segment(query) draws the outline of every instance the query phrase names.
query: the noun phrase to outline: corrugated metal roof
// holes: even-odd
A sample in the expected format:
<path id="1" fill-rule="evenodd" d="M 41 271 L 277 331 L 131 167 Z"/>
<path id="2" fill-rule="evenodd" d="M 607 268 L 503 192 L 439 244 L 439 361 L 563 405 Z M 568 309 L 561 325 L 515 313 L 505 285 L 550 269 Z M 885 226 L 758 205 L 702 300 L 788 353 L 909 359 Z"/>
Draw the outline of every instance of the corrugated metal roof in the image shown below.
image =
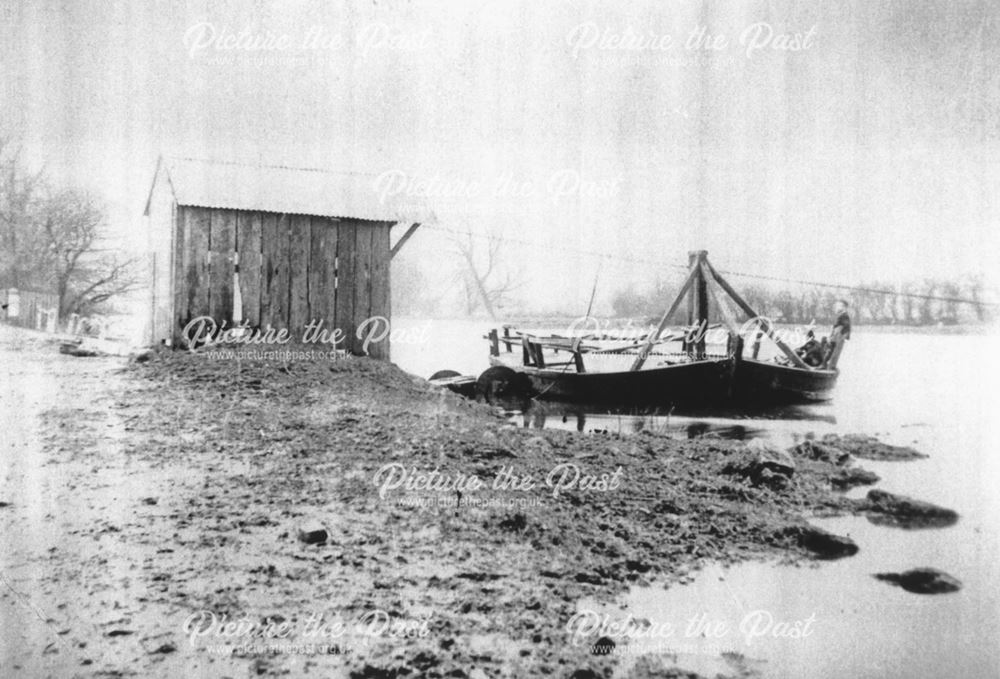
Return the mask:
<path id="1" fill-rule="evenodd" d="M 427 223 L 436 219 L 422 197 L 381 191 L 378 175 L 291 167 L 253 165 L 185 158 L 165 158 L 159 162 L 153 184 L 161 177 L 169 180 L 176 200 L 179 205 L 370 220 L 413 223 Z M 146 215 L 150 209 L 147 200 Z"/>

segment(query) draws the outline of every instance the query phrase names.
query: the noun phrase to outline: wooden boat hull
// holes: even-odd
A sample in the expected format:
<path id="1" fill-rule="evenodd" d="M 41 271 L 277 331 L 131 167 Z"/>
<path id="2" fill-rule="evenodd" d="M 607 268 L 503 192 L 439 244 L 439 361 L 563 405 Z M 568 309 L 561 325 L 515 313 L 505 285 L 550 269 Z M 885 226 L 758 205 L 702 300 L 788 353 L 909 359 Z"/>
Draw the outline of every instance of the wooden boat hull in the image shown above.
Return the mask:
<path id="1" fill-rule="evenodd" d="M 742 359 L 737 364 L 735 373 L 734 396 L 739 400 L 749 403 L 804 403 L 830 400 L 839 374 L 837 370 L 806 370 L 770 362 Z"/>
<path id="2" fill-rule="evenodd" d="M 510 367 L 528 378 L 535 396 L 546 399 L 573 402 L 584 402 L 592 404 L 680 406 L 722 404 L 730 399 L 734 362 L 729 358 L 683 363 L 635 371 L 582 373 L 553 369 L 543 369 L 513 365 L 493 356 L 490 361 L 494 365 Z"/>
<path id="3" fill-rule="evenodd" d="M 755 405 L 798 404 L 831 400 L 839 372 L 834 370 L 805 370 L 775 363 L 748 359 L 720 359 L 678 364 L 636 371 L 580 373 L 559 369 L 542 369 L 514 364 L 493 356 L 490 364 L 510 368 L 525 376 L 530 384 L 532 396 L 543 399 L 613 407 L 640 405 L 645 406 L 689 407 L 734 404 Z"/>

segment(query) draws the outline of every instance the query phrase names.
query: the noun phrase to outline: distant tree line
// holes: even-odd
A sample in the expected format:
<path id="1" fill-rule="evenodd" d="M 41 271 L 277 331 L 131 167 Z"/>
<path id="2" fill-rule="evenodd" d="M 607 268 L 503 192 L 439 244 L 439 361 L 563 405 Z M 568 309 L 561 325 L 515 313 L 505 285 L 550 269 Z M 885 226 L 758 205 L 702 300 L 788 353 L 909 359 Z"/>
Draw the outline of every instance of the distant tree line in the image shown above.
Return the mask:
<path id="1" fill-rule="evenodd" d="M 957 280 L 925 279 L 900 285 L 881 281 L 864 283 L 849 290 L 813 287 L 793 291 L 786 289 L 776 290 L 756 284 L 738 286 L 741 296 L 760 314 L 779 322 L 796 323 L 824 322 L 831 319 L 833 306 L 837 299 L 847 299 L 853 320 L 858 323 L 893 325 L 953 325 L 963 323 L 982 323 L 992 321 L 996 308 L 986 303 L 984 284 L 979 276 L 968 276 Z M 613 298 L 611 307 L 617 317 L 654 317 L 662 313 L 678 290 L 677 284 L 658 283 L 646 292 L 638 292 L 633 288 L 620 291 Z M 721 316 L 716 309 L 711 315 L 711 321 L 719 320 Z"/>

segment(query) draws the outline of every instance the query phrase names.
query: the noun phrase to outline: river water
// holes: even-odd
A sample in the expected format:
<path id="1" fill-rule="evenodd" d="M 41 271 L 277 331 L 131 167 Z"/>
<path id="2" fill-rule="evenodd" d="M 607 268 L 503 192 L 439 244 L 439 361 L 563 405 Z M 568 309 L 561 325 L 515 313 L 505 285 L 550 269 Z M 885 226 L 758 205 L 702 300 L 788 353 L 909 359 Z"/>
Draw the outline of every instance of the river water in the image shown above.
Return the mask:
<path id="1" fill-rule="evenodd" d="M 629 431 L 648 426 L 680 438 L 713 431 L 721 435 L 788 446 L 808 435 L 831 432 L 871 434 L 888 443 L 911 446 L 931 457 L 913 462 L 859 462 L 882 477 L 876 487 L 929 501 L 959 511 L 960 521 L 949 528 L 910 530 L 875 525 L 860 517 L 814 520 L 815 525 L 852 537 L 861 549 L 855 557 L 813 566 L 749 563 L 725 569 L 710 565 L 684 586 L 637 588 L 615 606 L 600 610 L 616 619 L 648 619 L 665 637 L 646 641 L 669 651 L 681 667 L 708 674 L 726 669 L 718 666 L 719 650 L 739 653 L 770 677 L 899 677 L 934 679 L 947 676 L 973 678 L 1000 677 L 1000 447 L 993 438 L 993 427 L 1000 418 L 998 336 L 990 334 L 895 333 L 858 327 L 844 352 L 833 402 L 757 413 L 673 413 L 662 416 L 587 413 L 555 407 L 514 417 L 520 425 L 596 430 Z M 402 321 L 399 341 L 393 343 L 393 358 L 403 369 L 425 376 L 445 367 L 474 375 L 487 367 L 487 343 L 481 337 L 488 328 L 485 323 Z M 965 585 L 958 593 L 933 596 L 912 594 L 871 577 L 877 572 L 898 572 L 924 566 L 942 569 Z M 772 636 L 786 629 L 809 632 L 794 638 Z M 597 605 L 581 601 L 581 610 Z M 852 492 L 863 496 L 867 487 Z"/>

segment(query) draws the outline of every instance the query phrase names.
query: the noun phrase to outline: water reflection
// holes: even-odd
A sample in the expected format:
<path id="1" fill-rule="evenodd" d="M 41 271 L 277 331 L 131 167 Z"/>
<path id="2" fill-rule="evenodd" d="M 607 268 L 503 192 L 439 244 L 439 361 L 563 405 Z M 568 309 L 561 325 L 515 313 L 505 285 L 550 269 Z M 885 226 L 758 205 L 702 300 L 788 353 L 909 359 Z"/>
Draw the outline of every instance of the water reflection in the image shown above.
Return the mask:
<path id="1" fill-rule="evenodd" d="M 727 410 L 667 411 L 660 409 L 627 409 L 550 401 L 525 401 L 505 404 L 509 417 L 525 428 L 540 429 L 548 428 L 570 430 L 585 433 L 626 435 L 646 431 L 681 439 L 691 439 L 707 436 L 730 440 L 744 441 L 769 435 L 769 430 L 759 421 L 777 422 L 782 421 L 836 423 L 836 418 L 830 414 L 819 413 L 809 407 L 788 406 L 755 412 Z"/>
<path id="2" fill-rule="evenodd" d="M 911 530 L 947 528 L 956 524 L 960 518 L 956 515 L 952 516 L 898 516 L 887 514 L 870 513 L 865 516 L 872 525 L 878 526 Z"/>

